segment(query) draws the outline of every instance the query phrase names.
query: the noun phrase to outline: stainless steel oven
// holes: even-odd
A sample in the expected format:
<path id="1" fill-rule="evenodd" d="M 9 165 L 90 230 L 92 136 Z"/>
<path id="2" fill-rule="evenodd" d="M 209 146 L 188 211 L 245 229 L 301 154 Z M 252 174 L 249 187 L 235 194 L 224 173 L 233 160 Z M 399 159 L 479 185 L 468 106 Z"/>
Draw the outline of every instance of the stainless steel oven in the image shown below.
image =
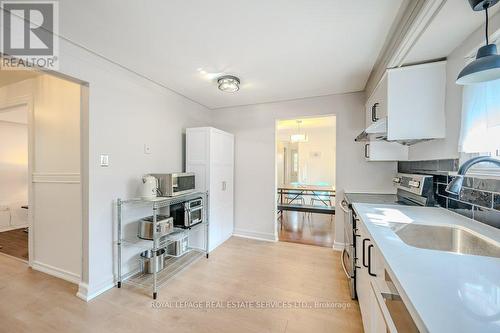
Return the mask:
<path id="1" fill-rule="evenodd" d="M 397 190 L 397 194 L 363 193 L 345 193 L 340 206 L 344 213 L 344 247 L 341 260 L 342 267 L 349 281 L 350 291 L 352 299 L 356 299 L 356 266 L 357 262 L 356 253 L 356 231 L 358 221 L 351 204 L 358 203 L 385 204 L 403 205 L 424 206 L 433 206 L 435 202 L 432 187 L 433 177 L 426 175 L 419 175 L 398 173 L 393 182 Z"/>
<path id="2" fill-rule="evenodd" d="M 342 267 L 349 281 L 350 294 L 352 299 L 356 299 L 355 280 L 355 272 L 356 274 L 355 266 L 356 262 L 355 257 L 355 237 L 354 233 L 355 229 L 355 222 L 353 210 L 351 208 L 349 204 L 344 197 L 341 203 L 340 207 L 344 213 L 344 249 L 342 250 L 341 261 Z"/>
<path id="3" fill-rule="evenodd" d="M 170 214 L 174 220 L 174 226 L 184 228 L 188 228 L 200 223 L 203 222 L 203 201 L 200 197 L 199 199 L 190 200 L 185 202 L 176 204 L 171 206 L 170 210 Z"/>
<path id="4" fill-rule="evenodd" d="M 150 174 L 154 177 L 158 179 L 159 190 L 162 196 L 170 197 L 180 195 L 191 193 L 195 190 L 195 173 L 170 173 L 168 174 Z"/>

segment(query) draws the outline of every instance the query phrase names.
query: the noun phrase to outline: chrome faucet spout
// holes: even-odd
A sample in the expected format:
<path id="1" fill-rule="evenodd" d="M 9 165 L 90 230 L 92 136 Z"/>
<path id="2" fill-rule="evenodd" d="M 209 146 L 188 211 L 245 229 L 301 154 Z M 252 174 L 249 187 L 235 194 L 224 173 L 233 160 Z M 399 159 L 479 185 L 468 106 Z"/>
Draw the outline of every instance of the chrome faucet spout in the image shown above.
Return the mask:
<path id="1" fill-rule="evenodd" d="M 448 184 L 446 188 L 446 192 L 457 195 L 459 195 L 461 189 L 464 181 L 464 176 L 471 167 L 476 164 L 484 162 L 489 162 L 494 164 L 500 167 L 500 160 L 492 157 L 486 156 L 480 156 L 471 159 L 467 161 L 459 168 L 457 176 Z"/>

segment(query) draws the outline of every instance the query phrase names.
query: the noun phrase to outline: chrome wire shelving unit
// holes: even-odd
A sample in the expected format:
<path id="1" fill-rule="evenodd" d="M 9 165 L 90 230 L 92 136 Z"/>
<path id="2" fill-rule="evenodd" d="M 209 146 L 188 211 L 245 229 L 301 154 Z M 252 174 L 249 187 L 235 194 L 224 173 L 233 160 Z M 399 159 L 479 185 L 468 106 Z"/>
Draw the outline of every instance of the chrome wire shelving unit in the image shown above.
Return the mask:
<path id="1" fill-rule="evenodd" d="M 117 199 L 117 239 L 116 243 L 117 249 L 117 287 L 121 288 L 123 284 L 129 284 L 134 286 L 151 290 L 153 299 L 157 298 L 158 290 L 164 285 L 173 277 L 203 256 L 208 259 L 209 255 L 208 218 L 208 196 L 207 192 L 196 192 L 175 197 L 162 197 L 151 199 L 131 199 L 127 200 Z M 193 233 L 199 233 L 202 228 L 203 232 L 203 246 L 199 246 L 189 245 L 187 252 L 177 257 L 167 255 L 164 264 L 164 268 L 160 271 L 156 273 L 156 267 L 153 267 L 153 273 L 146 273 L 139 269 L 133 269 L 129 272 L 123 273 L 123 260 L 122 256 L 124 247 L 130 247 L 139 250 L 136 256 L 138 261 L 143 260 L 140 256 L 141 251 L 152 250 L 155 254 L 159 249 L 164 249 L 176 240 L 170 236 L 180 232 L 187 233 L 188 243 Z M 157 228 L 158 218 L 161 209 L 170 210 L 170 206 L 176 204 L 199 198 L 203 199 L 203 222 L 197 224 L 189 228 L 179 228 L 175 227 L 172 233 L 160 237 L 156 232 Z M 152 210 L 153 222 L 153 240 L 143 240 L 136 235 L 133 237 L 129 236 L 123 237 L 123 220 L 125 208 L 149 208 Z M 155 266 L 157 261 L 153 261 Z"/>

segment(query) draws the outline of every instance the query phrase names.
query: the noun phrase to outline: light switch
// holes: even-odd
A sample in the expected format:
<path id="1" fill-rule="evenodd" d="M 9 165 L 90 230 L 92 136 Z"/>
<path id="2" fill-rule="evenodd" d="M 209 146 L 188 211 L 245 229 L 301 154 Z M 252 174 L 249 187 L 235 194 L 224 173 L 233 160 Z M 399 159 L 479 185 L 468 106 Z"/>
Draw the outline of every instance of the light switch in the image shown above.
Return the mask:
<path id="1" fill-rule="evenodd" d="M 100 166 L 103 167 L 108 167 L 109 165 L 109 155 L 100 155 Z"/>
<path id="2" fill-rule="evenodd" d="M 151 154 L 151 146 L 146 144 L 144 144 L 144 154 Z"/>

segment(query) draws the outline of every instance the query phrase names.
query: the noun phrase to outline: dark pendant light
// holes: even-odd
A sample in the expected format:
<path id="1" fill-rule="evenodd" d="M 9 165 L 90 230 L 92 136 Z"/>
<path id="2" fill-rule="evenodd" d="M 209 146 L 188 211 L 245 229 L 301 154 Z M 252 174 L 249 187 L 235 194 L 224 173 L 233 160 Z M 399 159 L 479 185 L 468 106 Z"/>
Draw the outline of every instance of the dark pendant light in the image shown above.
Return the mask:
<path id="1" fill-rule="evenodd" d="M 467 85 L 500 79 L 500 57 L 497 53 L 497 48 L 495 44 L 489 44 L 488 33 L 488 9 L 494 5 L 500 0 L 468 0 L 471 6 L 474 11 L 485 11 L 486 18 L 485 29 L 486 45 L 481 47 L 477 52 L 476 59 L 466 66 L 459 74 L 456 83 L 460 85 Z"/>

